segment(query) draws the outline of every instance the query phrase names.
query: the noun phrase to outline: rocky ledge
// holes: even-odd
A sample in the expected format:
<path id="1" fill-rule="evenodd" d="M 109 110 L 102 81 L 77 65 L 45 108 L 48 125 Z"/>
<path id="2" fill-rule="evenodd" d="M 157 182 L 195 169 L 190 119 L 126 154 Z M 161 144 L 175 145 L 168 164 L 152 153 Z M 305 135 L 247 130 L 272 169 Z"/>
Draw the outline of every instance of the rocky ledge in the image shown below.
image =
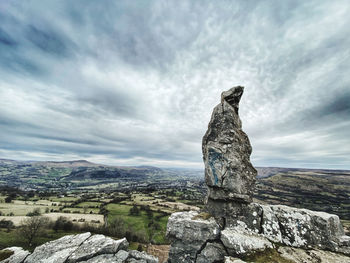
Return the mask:
<path id="1" fill-rule="evenodd" d="M 169 219 L 167 229 L 167 236 L 171 242 L 171 246 L 169 254 L 169 262 L 173 263 L 184 262 L 195 262 L 199 263 L 220 262 L 243 262 L 241 261 L 228 261 L 233 259 L 229 257 L 238 257 L 243 259 L 256 253 L 271 249 L 277 249 L 284 252 L 284 258 L 288 254 L 286 248 L 291 247 L 300 248 L 308 250 L 318 250 L 322 249 L 335 252 L 342 253 L 343 261 L 316 261 L 319 262 L 350 262 L 350 257 L 345 255 L 350 255 L 350 237 L 344 235 L 343 229 L 339 220 L 338 216 L 320 212 L 316 212 L 304 209 L 300 209 L 284 206 L 270 206 L 255 204 L 255 209 L 263 212 L 259 214 L 252 209 L 251 214 L 247 214 L 246 218 L 255 222 L 255 229 L 249 228 L 247 224 L 243 221 L 238 220 L 234 223 L 228 224 L 222 227 L 216 222 L 215 218 L 206 213 L 201 213 L 194 211 L 174 213 Z M 338 254 L 323 251 L 324 255 L 333 256 Z"/>
<path id="2" fill-rule="evenodd" d="M 93 235 L 88 232 L 82 234 L 65 236 L 59 239 L 49 242 L 37 247 L 32 254 L 20 248 L 16 247 L 5 248 L 6 251 L 13 252 L 11 256 L 0 262 L 1 263 L 73 263 L 77 262 L 86 263 L 98 263 L 102 262 L 107 263 L 121 263 L 125 262 L 130 263 L 136 262 L 149 263 L 157 263 L 158 259 L 143 252 L 132 250 L 128 251 L 129 242 L 124 238 L 119 240 L 115 240 L 109 237 L 102 235 Z"/>
<path id="3" fill-rule="evenodd" d="M 259 253 L 263 256 L 270 254 L 280 258 L 280 261 L 269 258 L 258 262 L 350 262 L 350 242 L 350 237 L 345 235 L 338 216 L 304 209 L 299 209 L 281 205 L 264 205 L 252 203 L 255 186 L 256 171 L 249 160 L 252 149 L 248 137 L 242 130 L 242 125 L 239 115 L 239 104 L 244 88 L 238 85 L 222 93 L 220 102 L 214 109 L 206 132 L 202 141 L 203 158 L 205 166 L 205 179 L 208 189 L 204 212 L 200 213 L 194 211 L 177 213 L 172 214 L 169 219 L 166 233 L 171 243 L 169 258 L 169 263 L 186 262 L 208 263 L 213 262 L 243 262 L 242 259 L 246 259 L 250 262 L 254 261 L 253 257 Z M 307 251 L 310 257 L 302 256 L 302 251 Z"/>

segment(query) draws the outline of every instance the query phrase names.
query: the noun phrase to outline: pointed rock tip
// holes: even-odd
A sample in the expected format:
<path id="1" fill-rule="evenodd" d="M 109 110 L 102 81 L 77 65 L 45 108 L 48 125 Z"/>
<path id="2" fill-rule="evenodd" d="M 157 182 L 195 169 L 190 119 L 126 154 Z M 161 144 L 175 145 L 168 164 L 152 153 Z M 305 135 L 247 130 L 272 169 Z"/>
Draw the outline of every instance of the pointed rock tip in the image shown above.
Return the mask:
<path id="1" fill-rule="evenodd" d="M 225 101 L 230 105 L 233 107 L 238 109 L 238 105 L 239 103 L 244 90 L 244 87 L 242 86 L 236 86 L 226 91 L 222 92 L 221 97 L 221 101 L 222 103 Z"/>

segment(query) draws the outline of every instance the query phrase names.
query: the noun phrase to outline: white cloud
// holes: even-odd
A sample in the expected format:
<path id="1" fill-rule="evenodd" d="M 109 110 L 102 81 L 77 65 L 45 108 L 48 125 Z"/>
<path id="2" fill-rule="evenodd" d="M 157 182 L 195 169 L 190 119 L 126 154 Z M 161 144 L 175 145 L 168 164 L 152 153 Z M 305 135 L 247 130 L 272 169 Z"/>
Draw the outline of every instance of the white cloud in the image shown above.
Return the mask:
<path id="1" fill-rule="evenodd" d="M 208 1 L 166 1 L 105 4 L 57 1 L 44 4 L 35 0 L 30 6 L 26 3 L 12 4 L 6 8 L 0 28 L 7 35 L 0 35 L 0 51 L 7 51 L 6 56 L 0 55 L 0 93 L 3 102 L 0 106 L 0 147 L 3 157 L 22 159 L 85 159 L 112 164 L 202 167 L 201 138 L 204 134 L 213 108 L 219 101 L 221 92 L 235 85 L 242 85 L 246 87 L 241 103 L 240 111 L 244 129 L 250 137 L 253 148 L 253 164 L 266 166 L 343 167 L 348 168 L 350 140 L 343 130 L 349 129 L 349 107 L 346 103 L 339 109 L 332 104 L 341 96 L 345 96 L 349 86 L 350 30 L 349 1 L 285 1 L 281 2 L 261 1 L 220 1 L 214 4 Z M 36 28 L 41 39 L 46 39 L 56 48 L 52 39 L 56 39 L 65 49 L 65 53 L 45 48 L 25 36 L 29 26 Z M 332 115 L 325 123 L 324 111 L 333 107 Z"/>

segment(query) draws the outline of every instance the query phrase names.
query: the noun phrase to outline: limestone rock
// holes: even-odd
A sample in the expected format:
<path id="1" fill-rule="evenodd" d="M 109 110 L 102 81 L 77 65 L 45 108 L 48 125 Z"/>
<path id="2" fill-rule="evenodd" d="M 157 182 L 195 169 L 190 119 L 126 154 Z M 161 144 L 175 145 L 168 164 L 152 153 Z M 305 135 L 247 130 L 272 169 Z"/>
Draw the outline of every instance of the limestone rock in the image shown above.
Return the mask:
<path id="1" fill-rule="evenodd" d="M 158 263 L 158 259 L 153 256 L 149 255 L 148 254 L 144 252 L 140 252 L 135 250 L 131 250 L 130 252 L 129 250 L 129 255 L 130 259 L 134 259 L 138 261 L 129 261 L 132 262 L 137 262 L 154 263 Z M 128 260 L 127 262 L 129 262 Z"/>
<path id="2" fill-rule="evenodd" d="M 304 262 L 313 263 L 349 263 L 350 261 L 350 257 L 336 253 L 335 253 L 328 251 L 324 251 L 316 249 L 309 250 L 299 249 L 301 248 L 284 247 L 280 247 L 279 246 L 278 251 L 280 254 L 280 256 L 292 262 L 299 263 L 306 263 Z"/>
<path id="3" fill-rule="evenodd" d="M 261 236 L 254 233 L 250 233 L 246 231 L 242 231 L 241 229 L 233 228 L 225 228 L 221 233 L 221 240 L 228 251 L 230 255 L 234 256 L 235 255 L 247 255 L 255 253 L 255 252 L 262 251 L 268 248 L 273 248 L 272 243 L 265 238 Z"/>
<path id="4" fill-rule="evenodd" d="M 71 235 L 65 236 L 61 238 L 44 244 L 36 248 L 33 253 L 26 258 L 25 263 L 64 263 L 71 254 L 87 239 L 91 236 L 91 233 L 86 233 L 75 235 Z"/>
<path id="5" fill-rule="evenodd" d="M 128 257 L 129 256 L 129 252 L 128 252 L 124 250 L 119 250 L 115 256 L 116 256 L 117 260 L 118 263 L 121 262 L 125 262 L 125 261 Z"/>
<path id="6" fill-rule="evenodd" d="M 194 262 L 203 245 L 205 244 L 207 240 L 215 240 L 219 238 L 220 230 L 219 226 L 213 218 L 207 219 L 201 219 L 198 212 L 194 211 L 184 212 L 173 213 L 168 220 L 167 230 L 166 235 L 172 242 L 169 253 L 169 262 Z"/>
<path id="7" fill-rule="evenodd" d="M 217 242 L 208 242 L 205 247 L 197 257 L 196 263 L 205 263 L 218 262 L 222 262 L 227 254 L 223 245 Z"/>
<path id="8" fill-rule="evenodd" d="M 109 237 L 102 235 L 93 235 L 83 243 L 70 255 L 67 261 L 69 263 L 73 263 L 89 259 L 97 255 L 104 254 L 112 254 L 116 253 L 120 249 L 127 249 L 128 245 L 129 245 L 126 239 L 115 240 Z"/>
<path id="9" fill-rule="evenodd" d="M 117 263 L 115 262 L 122 263 L 126 261 L 118 261 L 117 257 L 113 254 L 101 254 L 103 255 L 98 255 L 85 261 L 79 261 L 79 263 L 102 263 L 100 262 L 107 263 Z"/>
<path id="10" fill-rule="evenodd" d="M 231 257 L 225 257 L 225 259 L 224 263 L 245 263 L 247 262 L 240 259 Z"/>
<path id="11" fill-rule="evenodd" d="M 305 209 L 301 209 L 280 205 L 273 205 L 269 206 L 263 206 L 263 232 L 266 237 L 275 242 L 280 240 L 272 236 L 279 231 L 281 234 L 281 238 L 283 243 L 290 246 L 307 248 L 316 247 L 322 249 L 328 249 L 334 251 L 338 251 L 340 245 L 346 245 L 346 242 L 342 244 L 341 240 L 345 240 L 344 231 L 338 216 L 322 212 L 317 212 Z"/>
<path id="12" fill-rule="evenodd" d="M 238 114 L 238 105 L 243 92 L 243 87 L 238 86 L 222 93 L 221 98 L 221 103 L 215 107 L 207 131 L 202 140 L 202 149 L 205 166 L 205 178 L 208 189 L 208 197 L 217 200 L 232 200 L 242 202 L 251 202 L 256 178 L 257 172 L 250 162 L 250 156 L 252 149 L 248 137 L 242 130 L 241 126 L 241 121 Z"/>
<path id="13" fill-rule="evenodd" d="M 253 232 L 259 233 L 261 230 L 262 209 L 261 205 L 254 203 L 246 204 L 242 203 L 238 203 L 230 201 L 223 201 L 208 199 L 206 204 L 207 210 L 214 214 L 216 218 L 225 218 L 225 225 L 228 227 L 234 227 L 242 222 L 244 222 L 249 229 L 255 231 Z"/>
<path id="14" fill-rule="evenodd" d="M 0 263 L 22 263 L 25 259 L 30 253 L 31 252 L 27 251 L 20 247 L 11 247 L 4 249 L 7 250 L 14 252 L 10 257 L 4 260 L 0 261 Z"/>

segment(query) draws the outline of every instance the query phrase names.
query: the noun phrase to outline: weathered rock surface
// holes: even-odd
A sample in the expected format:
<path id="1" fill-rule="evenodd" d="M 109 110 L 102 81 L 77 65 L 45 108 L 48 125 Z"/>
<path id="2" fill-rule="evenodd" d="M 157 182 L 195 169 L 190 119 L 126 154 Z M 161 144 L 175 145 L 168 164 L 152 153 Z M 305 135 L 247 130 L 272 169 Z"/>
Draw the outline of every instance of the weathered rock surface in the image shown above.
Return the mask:
<path id="1" fill-rule="evenodd" d="M 311 263 L 349 263 L 350 261 L 350 257 L 337 253 L 334 253 L 329 251 L 325 251 L 317 249 L 310 250 L 306 250 L 298 248 L 286 247 L 281 247 L 277 249 L 280 254 L 280 256 L 292 262 L 299 263 L 306 263 L 304 262 Z"/>
<path id="2" fill-rule="evenodd" d="M 125 238 L 120 240 L 115 240 L 109 237 L 102 235 L 94 235 L 89 238 L 76 249 L 68 258 L 67 263 L 73 263 L 89 259 L 97 255 L 104 254 L 112 254 L 116 253 L 120 249 L 127 249 L 129 244 Z"/>
<path id="3" fill-rule="evenodd" d="M 228 251 L 230 255 L 247 255 L 262 251 L 268 248 L 273 248 L 272 243 L 262 236 L 254 233 L 250 233 L 247 231 L 243 231 L 238 228 L 226 228 L 221 233 L 221 239 L 225 247 Z"/>
<path id="4" fill-rule="evenodd" d="M 220 243 L 218 242 L 208 242 L 205 247 L 197 257 L 197 258 L 196 262 L 201 263 L 221 262 L 222 262 L 227 255 L 225 247 Z"/>
<path id="5" fill-rule="evenodd" d="M 166 234 L 168 238 L 172 243 L 169 253 L 169 262 L 195 262 L 198 255 L 204 247 L 207 241 L 219 239 L 220 230 L 219 225 L 215 222 L 214 217 L 206 220 L 201 218 L 198 212 L 194 211 L 189 212 L 182 212 L 174 213 L 169 217 Z"/>
<path id="6" fill-rule="evenodd" d="M 240 259 L 231 257 L 225 257 L 225 259 L 224 263 L 245 263 L 247 262 Z"/>
<path id="7" fill-rule="evenodd" d="M 144 252 L 140 252 L 135 250 L 131 250 L 129 253 L 129 256 L 133 259 L 138 260 L 135 262 L 139 262 L 143 261 L 149 263 L 158 263 L 158 260 L 153 256 L 149 255 Z"/>
<path id="8" fill-rule="evenodd" d="M 203 138 L 202 143 L 203 158 L 205 165 L 205 180 L 208 187 L 208 198 L 216 200 L 231 200 L 248 203 L 252 201 L 252 198 L 257 172 L 250 162 L 250 156 L 252 149 L 248 137 L 242 130 L 241 120 L 238 115 L 238 105 L 243 92 L 243 87 L 238 86 L 222 93 L 221 98 L 221 103 L 215 107 L 206 133 Z"/>
<path id="9" fill-rule="evenodd" d="M 347 246 L 346 242 L 344 243 L 341 241 L 348 239 L 344 234 L 343 228 L 338 216 L 322 212 L 317 212 L 305 209 L 301 209 L 280 205 L 272 205 L 270 206 L 263 206 L 262 233 L 273 242 L 280 242 L 290 246 L 297 247 L 310 248 L 314 247 L 322 249 L 327 249 L 333 251 L 338 251 L 340 247 Z"/>
<path id="10" fill-rule="evenodd" d="M 0 263 L 20 263 L 24 261 L 25 259 L 30 253 L 31 252 L 27 251 L 20 247 L 8 247 L 10 248 L 5 249 L 13 252 L 13 255 L 8 258 L 4 260 L 0 261 Z"/>
<path id="11" fill-rule="evenodd" d="M 36 248 L 33 253 L 26 258 L 25 263 L 64 263 L 71 254 L 86 240 L 91 236 L 91 233 L 86 233 L 82 234 L 76 235 L 71 235 L 65 236 L 57 240 L 52 241 L 44 244 Z"/>
<path id="12" fill-rule="evenodd" d="M 115 263 L 134 262 L 157 263 L 158 259 L 146 253 L 132 250 L 130 251 L 126 251 L 129 245 L 126 239 L 115 240 L 109 237 L 102 235 L 91 235 L 91 233 L 85 233 L 77 235 L 69 235 L 53 241 L 44 244 L 36 248 L 32 254 L 20 248 L 14 247 L 6 249 L 16 252 L 5 260 L 1 261 L 1 263 L 21 263 L 25 262 L 42 263 L 78 262 L 91 263 Z"/>

